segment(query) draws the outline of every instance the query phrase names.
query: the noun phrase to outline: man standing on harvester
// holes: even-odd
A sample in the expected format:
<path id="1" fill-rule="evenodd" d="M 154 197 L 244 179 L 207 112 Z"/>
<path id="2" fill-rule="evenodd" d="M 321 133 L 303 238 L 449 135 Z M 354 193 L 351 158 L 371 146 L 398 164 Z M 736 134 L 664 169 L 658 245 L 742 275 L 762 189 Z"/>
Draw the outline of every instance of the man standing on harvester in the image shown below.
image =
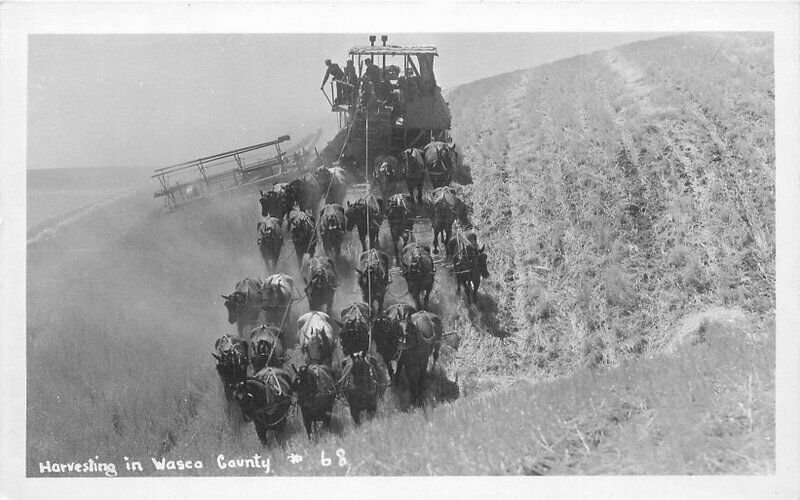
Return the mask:
<path id="1" fill-rule="evenodd" d="M 344 73 L 338 64 L 334 63 L 329 59 L 326 59 L 325 62 L 327 69 L 322 82 L 320 89 L 323 90 L 328 78 L 331 77 L 332 81 L 336 82 L 336 94 L 333 102 L 334 106 L 340 104 L 344 95 L 341 83 L 344 76 Z"/>

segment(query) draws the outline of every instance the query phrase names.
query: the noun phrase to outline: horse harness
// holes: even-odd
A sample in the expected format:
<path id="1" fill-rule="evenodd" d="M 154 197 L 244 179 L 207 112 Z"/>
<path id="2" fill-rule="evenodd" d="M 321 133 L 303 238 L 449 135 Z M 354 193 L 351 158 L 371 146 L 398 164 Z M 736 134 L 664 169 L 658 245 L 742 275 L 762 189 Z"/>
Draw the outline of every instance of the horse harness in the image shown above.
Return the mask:
<path id="1" fill-rule="evenodd" d="M 290 397 L 284 393 L 275 371 L 270 369 L 269 372 L 276 386 L 272 386 L 269 382 L 269 377 L 267 378 L 267 382 L 255 377 L 248 377 L 248 381 L 252 381 L 262 386 L 276 390 L 279 396 Z M 259 413 L 269 415 L 273 414 L 268 410 L 273 410 L 286 402 L 286 399 L 270 402 L 269 398 L 269 392 L 265 390 L 267 397 L 263 406 L 251 410 L 255 413 Z M 273 422 L 266 422 L 266 425 L 270 427 L 277 425 L 288 417 L 289 413 L 288 410 L 285 414 Z M 289 399 L 290 407 L 291 405 L 291 399 Z"/>
<path id="2" fill-rule="evenodd" d="M 304 400 L 308 400 L 311 399 L 315 401 L 319 399 L 327 397 L 333 394 L 334 396 L 337 394 L 336 387 L 336 382 L 330 374 L 328 370 L 321 370 L 318 368 L 316 373 L 319 374 L 321 371 L 330 383 L 329 385 L 332 390 L 330 390 L 316 394 L 314 394 L 309 397 L 303 397 Z M 315 392 L 318 390 L 319 384 L 316 384 Z M 319 377 L 317 374 L 316 378 L 318 381 Z M 317 364 L 317 366 L 322 366 L 324 365 Z"/>
<path id="3" fill-rule="evenodd" d="M 474 264 L 475 256 L 471 255 L 467 248 L 468 244 L 463 241 L 464 237 L 460 231 L 456 236 L 456 240 L 458 244 L 457 255 L 465 255 L 465 262 L 468 268 L 459 271 L 454 269 L 454 274 L 458 275 L 473 274 L 475 270 L 476 266 Z M 462 262 L 460 258 L 458 262 Z"/>

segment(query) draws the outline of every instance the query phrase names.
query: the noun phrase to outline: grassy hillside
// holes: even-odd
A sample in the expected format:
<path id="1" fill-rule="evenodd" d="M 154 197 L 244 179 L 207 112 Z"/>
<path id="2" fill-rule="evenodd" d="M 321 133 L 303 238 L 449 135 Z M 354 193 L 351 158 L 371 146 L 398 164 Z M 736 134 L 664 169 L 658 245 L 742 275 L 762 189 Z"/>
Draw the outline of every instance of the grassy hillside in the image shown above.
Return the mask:
<path id="1" fill-rule="evenodd" d="M 468 190 L 477 226 L 491 251 L 489 279 L 484 290 L 498 307 L 497 316 L 505 341 L 472 332 L 478 359 L 491 359 L 490 353 L 501 351 L 504 362 L 473 366 L 474 383 L 484 387 L 509 381 L 521 375 L 536 377 L 567 373 L 583 365 L 616 365 L 627 357 L 659 352 L 675 342 L 674 332 L 687 316 L 714 306 L 739 308 L 757 321 L 774 317 L 775 300 L 774 145 L 774 91 L 771 34 L 696 34 L 643 42 L 484 80 L 455 89 L 448 97 L 453 113 L 454 135 L 473 171 L 474 183 Z"/>

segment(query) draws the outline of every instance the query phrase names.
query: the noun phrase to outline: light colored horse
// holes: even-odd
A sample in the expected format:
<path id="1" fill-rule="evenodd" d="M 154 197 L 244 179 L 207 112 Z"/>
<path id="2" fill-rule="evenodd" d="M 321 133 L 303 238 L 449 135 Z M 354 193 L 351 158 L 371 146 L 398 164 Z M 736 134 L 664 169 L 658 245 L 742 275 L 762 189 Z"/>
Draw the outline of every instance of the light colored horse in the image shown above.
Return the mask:
<path id="1" fill-rule="evenodd" d="M 297 323 L 299 340 L 301 351 L 304 355 L 306 364 L 316 363 L 323 364 L 330 368 L 332 364 L 333 352 L 335 344 L 335 340 L 332 327 L 330 323 L 330 316 L 324 312 L 318 311 L 311 311 L 299 317 Z"/>

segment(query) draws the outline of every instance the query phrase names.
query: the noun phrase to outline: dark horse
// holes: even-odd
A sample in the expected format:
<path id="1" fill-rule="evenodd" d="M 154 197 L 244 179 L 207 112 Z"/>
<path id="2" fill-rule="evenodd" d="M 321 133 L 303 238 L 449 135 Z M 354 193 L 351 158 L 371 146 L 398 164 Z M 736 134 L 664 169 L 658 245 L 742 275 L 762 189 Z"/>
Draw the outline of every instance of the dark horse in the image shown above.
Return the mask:
<path id="1" fill-rule="evenodd" d="M 351 204 L 348 200 L 346 215 L 347 220 L 346 227 L 347 231 L 351 231 L 355 227 L 357 227 L 360 241 L 362 246 L 362 252 L 367 249 L 366 239 L 369 238 L 369 248 L 375 248 L 377 243 L 381 224 L 383 221 L 383 200 L 372 194 L 368 194 Z"/>
<path id="2" fill-rule="evenodd" d="M 377 300 L 377 311 L 382 311 L 385 294 L 389 284 L 389 258 L 387 254 L 375 249 L 371 249 L 362 253 L 359 258 L 359 266 L 355 269 L 359 277 L 358 282 L 361 289 L 363 299 L 369 306 L 372 311 L 373 302 Z"/>
<path id="3" fill-rule="evenodd" d="M 375 343 L 377 352 L 381 355 L 393 381 L 396 377 L 392 368 L 391 361 L 399 362 L 399 357 L 401 353 L 400 346 L 400 340 L 401 334 L 399 322 L 402 318 L 408 318 L 417 311 L 414 306 L 404 303 L 398 303 L 389 307 L 381 314 L 376 316 L 373 322 L 372 329 L 373 342 Z"/>
<path id="4" fill-rule="evenodd" d="M 248 359 L 248 346 L 247 341 L 237 336 L 231 335 L 225 335 L 215 341 L 215 353 L 211 354 L 216 360 L 216 369 L 222 382 L 226 400 L 231 401 L 233 398 L 233 390 L 236 384 L 245 379 L 247 375 Z"/>
<path id="5" fill-rule="evenodd" d="M 386 210 L 395 256 L 396 264 L 400 266 L 400 250 L 402 247 L 397 244 L 402 238 L 406 244 L 413 230 L 414 220 L 412 211 L 409 207 L 409 203 L 413 200 L 409 195 L 397 194 L 390 197 L 388 201 Z"/>
<path id="6" fill-rule="evenodd" d="M 446 143 L 438 141 L 434 141 L 424 147 L 423 152 L 425 163 L 425 167 L 431 180 L 433 188 L 436 188 L 449 185 L 451 180 L 452 172 L 456 164 L 457 155 L 455 151 L 455 145 L 450 145 Z"/>
<path id="7" fill-rule="evenodd" d="M 369 340 L 369 331 L 371 311 L 366 303 L 362 302 L 356 302 L 343 308 L 340 315 L 342 324 L 339 335 L 343 354 L 346 356 L 358 352 L 366 352 L 370 349 Z"/>
<path id="8" fill-rule="evenodd" d="M 431 224 L 434 232 L 433 247 L 433 254 L 439 254 L 438 243 L 439 237 L 441 234 L 443 246 L 447 247 L 447 243 L 450 239 L 452 234 L 452 227 L 458 213 L 460 205 L 460 201 L 456 195 L 455 190 L 449 187 L 442 187 L 434 190 L 431 194 Z"/>
<path id="9" fill-rule="evenodd" d="M 299 209 L 308 213 L 315 217 L 318 215 L 320 201 L 323 194 L 320 189 L 320 185 L 317 179 L 317 176 L 312 173 L 306 173 L 300 178 L 296 179 L 289 183 L 290 188 Z"/>
<path id="10" fill-rule="evenodd" d="M 416 243 L 411 243 L 402 249 L 402 257 L 401 268 L 403 276 L 407 284 L 408 292 L 413 298 L 418 309 L 427 308 L 431 291 L 434 285 L 435 269 L 429 246 Z M 420 298 L 423 291 L 425 292 L 424 307 Z"/>
<path id="11" fill-rule="evenodd" d="M 286 359 L 286 349 L 282 331 L 278 326 L 263 324 L 255 328 L 250 333 L 250 362 L 254 372 L 258 372 L 266 366 L 278 368 L 282 367 Z"/>
<path id="12" fill-rule="evenodd" d="M 320 191 L 325 198 L 325 203 L 330 204 L 336 204 L 341 205 L 346 195 L 347 191 L 346 175 L 344 169 L 340 167 L 335 167 L 329 168 L 322 166 L 316 171 L 316 177 L 319 184 Z"/>
<path id="13" fill-rule="evenodd" d="M 302 365 L 299 369 L 295 369 L 295 376 L 292 386 L 295 393 L 298 406 L 300 406 L 304 424 L 308 437 L 312 439 L 312 428 L 317 421 L 329 429 L 336 396 L 336 389 L 332 371 L 328 366 L 317 364 L 309 365 Z"/>
<path id="14" fill-rule="evenodd" d="M 275 183 L 272 189 L 266 192 L 260 190 L 261 197 L 259 201 L 261 205 L 261 212 L 263 217 L 274 217 L 278 219 L 280 224 L 282 224 L 284 216 L 290 212 L 294 204 L 293 190 L 289 189 L 289 184 L 285 183 Z"/>
<path id="15" fill-rule="evenodd" d="M 267 438 L 265 433 L 269 430 L 275 431 L 277 440 L 282 443 L 283 435 L 292 401 L 292 378 L 285 369 L 267 367 L 247 379 L 238 383 L 234 390 L 234 396 L 240 407 L 247 421 L 253 420 L 257 434 L 262 444 L 266 444 Z"/>
<path id="16" fill-rule="evenodd" d="M 310 309 L 320 311 L 324 305 L 327 313 L 330 314 L 334 297 L 335 290 L 338 286 L 338 278 L 332 258 L 320 256 L 322 257 L 312 257 L 309 262 L 309 279 L 304 279 L 306 283 L 305 292 L 308 299 Z"/>
<path id="17" fill-rule="evenodd" d="M 398 362 L 397 373 L 404 372 L 409 385 L 412 403 L 418 406 L 422 406 L 423 400 L 424 381 L 429 359 L 432 353 L 434 366 L 438 359 L 442 338 L 442 323 L 439 317 L 426 311 L 421 311 L 409 316 L 401 317 L 398 322 L 400 331 L 400 348 L 401 352 Z"/>
<path id="18" fill-rule="evenodd" d="M 241 338 L 245 329 L 258 323 L 261 315 L 262 307 L 261 289 L 263 284 L 259 281 L 250 278 L 246 278 L 236 284 L 235 291 L 228 296 L 222 295 L 221 297 L 225 300 L 224 304 L 228 313 L 228 320 L 230 324 L 236 323 L 238 334 Z"/>
<path id="19" fill-rule="evenodd" d="M 297 260 L 298 264 L 298 268 L 302 268 L 303 256 L 308 253 L 309 258 L 314 257 L 317 241 L 315 218 L 302 210 L 297 212 L 293 212 L 289 219 L 288 228 L 291 234 Z"/>
<path id="20" fill-rule="evenodd" d="M 342 363 L 342 374 L 337 384 L 341 392 L 346 396 L 352 419 L 356 425 L 360 425 L 360 415 L 362 411 L 366 411 L 371 419 L 377 411 L 378 398 L 382 397 L 388 384 L 388 379 L 378 359 L 370 353 L 359 352 L 346 357 Z"/>
<path id="21" fill-rule="evenodd" d="M 423 156 L 423 152 L 419 149 L 413 148 L 408 148 L 401 153 L 400 160 L 400 175 L 405 179 L 408 190 L 412 198 L 413 198 L 415 188 L 418 194 L 416 199 L 418 204 L 422 202 L 422 195 L 425 176 L 425 161 Z"/>
<path id="22" fill-rule="evenodd" d="M 266 217 L 257 224 L 258 236 L 258 247 L 267 269 L 271 271 L 277 267 L 278 261 L 283 244 L 283 237 L 281 229 L 281 223 L 279 219 L 275 217 Z"/>
<path id="23" fill-rule="evenodd" d="M 341 246 L 344 236 L 347 224 L 347 219 L 343 207 L 337 204 L 328 204 L 322 209 L 319 219 L 319 231 L 325 253 L 330 257 L 333 254 L 337 259 L 341 254 Z"/>
<path id="24" fill-rule="evenodd" d="M 397 178 L 397 159 L 393 156 L 386 154 L 377 157 L 374 162 L 372 175 L 375 179 L 382 196 L 386 197 L 395 182 Z"/>
<path id="25" fill-rule="evenodd" d="M 466 299 L 468 304 L 477 301 L 477 293 L 482 278 L 488 278 L 489 274 L 487 263 L 488 257 L 485 251 L 485 245 L 478 247 L 476 233 L 471 229 L 463 231 L 458 231 L 448 244 L 448 252 L 453 255 L 453 271 L 456 277 L 457 285 L 457 294 L 459 294 L 463 284 Z"/>

